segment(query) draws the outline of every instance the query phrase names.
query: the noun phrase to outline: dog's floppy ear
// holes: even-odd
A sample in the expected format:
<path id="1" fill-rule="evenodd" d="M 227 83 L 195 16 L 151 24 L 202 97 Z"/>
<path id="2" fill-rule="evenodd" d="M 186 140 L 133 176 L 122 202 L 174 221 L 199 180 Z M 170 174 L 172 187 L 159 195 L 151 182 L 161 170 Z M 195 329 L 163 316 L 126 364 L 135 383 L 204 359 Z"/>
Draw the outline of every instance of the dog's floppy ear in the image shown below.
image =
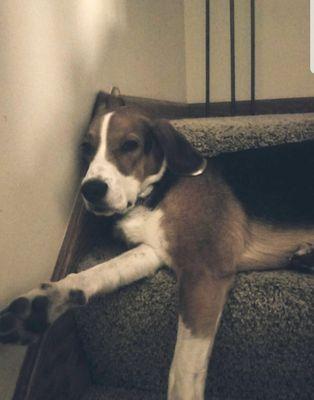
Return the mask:
<path id="1" fill-rule="evenodd" d="M 175 174 L 195 176 L 204 172 L 207 163 L 205 158 L 190 144 L 184 136 L 180 133 L 166 120 L 158 120 L 154 125 L 154 133 L 159 144 L 163 150 L 167 164 L 168 169 Z"/>

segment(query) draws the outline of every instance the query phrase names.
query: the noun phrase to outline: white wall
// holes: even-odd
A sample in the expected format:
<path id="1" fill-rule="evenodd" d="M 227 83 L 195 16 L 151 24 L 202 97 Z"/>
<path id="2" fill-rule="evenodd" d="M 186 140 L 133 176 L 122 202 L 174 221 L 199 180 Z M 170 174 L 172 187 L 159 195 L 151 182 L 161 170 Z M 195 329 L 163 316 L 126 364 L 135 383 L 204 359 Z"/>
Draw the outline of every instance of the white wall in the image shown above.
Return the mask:
<path id="1" fill-rule="evenodd" d="M 309 0 L 256 0 L 256 97 L 259 99 L 286 98 L 314 96 L 314 74 L 310 73 L 309 18 Z M 229 0 L 211 0 L 211 83 L 210 87 L 211 101 L 230 101 L 230 60 L 229 37 Z M 204 29 L 205 21 L 203 0 L 184 0 L 185 11 L 186 80 L 187 90 L 187 102 L 204 102 L 204 39 Z M 250 98 L 250 0 L 235 0 L 235 22 L 236 70 L 237 80 L 236 95 L 238 100 L 245 100 Z"/>
<path id="2" fill-rule="evenodd" d="M 126 94 L 181 101 L 185 99 L 184 40 L 183 5 L 181 0 L 174 1 L 160 0 L 155 2 L 118 0 L 2 0 L 0 4 L 0 84 L 1 88 L 0 105 L 1 154 L 0 159 L 0 238 L 1 258 L 0 281 L 0 307 L 11 299 L 50 277 L 63 236 L 77 184 L 75 168 L 75 151 L 80 137 L 86 125 L 96 92 L 117 84 Z M 2 400 L 10 399 L 19 367 L 24 351 L 19 348 L 2 346 L 0 350 L 0 391 Z"/>

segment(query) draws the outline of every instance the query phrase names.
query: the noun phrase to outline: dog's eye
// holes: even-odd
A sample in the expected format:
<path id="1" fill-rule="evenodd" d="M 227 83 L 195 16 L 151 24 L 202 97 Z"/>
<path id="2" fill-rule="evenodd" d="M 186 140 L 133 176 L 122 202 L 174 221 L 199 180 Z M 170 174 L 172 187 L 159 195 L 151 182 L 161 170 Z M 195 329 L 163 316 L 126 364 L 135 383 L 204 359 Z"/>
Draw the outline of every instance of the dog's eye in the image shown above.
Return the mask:
<path id="1" fill-rule="evenodd" d="M 139 147 L 139 143 L 135 140 L 131 139 L 133 140 L 128 140 L 124 142 L 120 148 L 120 150 L 124 153 L 131 152 L 135 150 Z"/>
<path id="2" fill-rule="evenodd" d="M 83 155 L 83 156 L 90 157 L 94 153 L 94 149 L 92 145 L 88 142 L 83 142 L 82 144 L 81 142 L 80 148 Z"/>

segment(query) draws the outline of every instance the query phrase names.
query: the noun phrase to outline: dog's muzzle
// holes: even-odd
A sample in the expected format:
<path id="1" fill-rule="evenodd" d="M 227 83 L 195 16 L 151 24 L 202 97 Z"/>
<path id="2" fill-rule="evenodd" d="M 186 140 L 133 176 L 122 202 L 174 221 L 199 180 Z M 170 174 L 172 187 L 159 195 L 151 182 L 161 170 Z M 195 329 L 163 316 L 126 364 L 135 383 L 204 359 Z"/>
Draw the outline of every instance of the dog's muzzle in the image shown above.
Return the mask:
<path id="1" fill-rule="evenodd" d="M 98 179 L 89 179 L 83 183 L 81 187 L 81 191 L 82 195 L 87 202 L 91 204 L 96 205 L 100 203 L 104 198 L 108 190 L 108 185 L 104 182 Z"/>
<path id="2" fill-rule="evenodd" d="M 81 193 L 84 200 L 85 205 L 88 210 L 96 215 L 105 216 L 110 216 L 116 214 L 123 214 L 133 208 L 134 204 L 130 202 L 127 203 L 126 207 L 120 208 L 109 205 L 106 198 L 108 193 L 109 187 L 107 183 L 102 180 L 93 178 L 87 180 L 82 184 L 81 189 Z"/>

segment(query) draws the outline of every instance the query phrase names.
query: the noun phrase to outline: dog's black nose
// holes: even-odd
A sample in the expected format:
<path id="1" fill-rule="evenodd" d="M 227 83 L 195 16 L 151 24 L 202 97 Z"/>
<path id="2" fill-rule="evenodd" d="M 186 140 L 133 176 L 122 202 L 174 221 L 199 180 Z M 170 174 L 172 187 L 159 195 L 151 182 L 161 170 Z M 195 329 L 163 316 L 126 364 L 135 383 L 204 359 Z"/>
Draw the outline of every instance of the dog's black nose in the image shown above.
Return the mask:
<path id="1" fill-rule="evenodd" d="M 83 184 L 81 188 L 81 192 L 85 199 L 90 202 L 93 203 L 100 201 L 105 195 L 108 189 L 108 185 L 104 182 L 100 180 L 94 179 L 92 179 L 87 181 Z"/>

